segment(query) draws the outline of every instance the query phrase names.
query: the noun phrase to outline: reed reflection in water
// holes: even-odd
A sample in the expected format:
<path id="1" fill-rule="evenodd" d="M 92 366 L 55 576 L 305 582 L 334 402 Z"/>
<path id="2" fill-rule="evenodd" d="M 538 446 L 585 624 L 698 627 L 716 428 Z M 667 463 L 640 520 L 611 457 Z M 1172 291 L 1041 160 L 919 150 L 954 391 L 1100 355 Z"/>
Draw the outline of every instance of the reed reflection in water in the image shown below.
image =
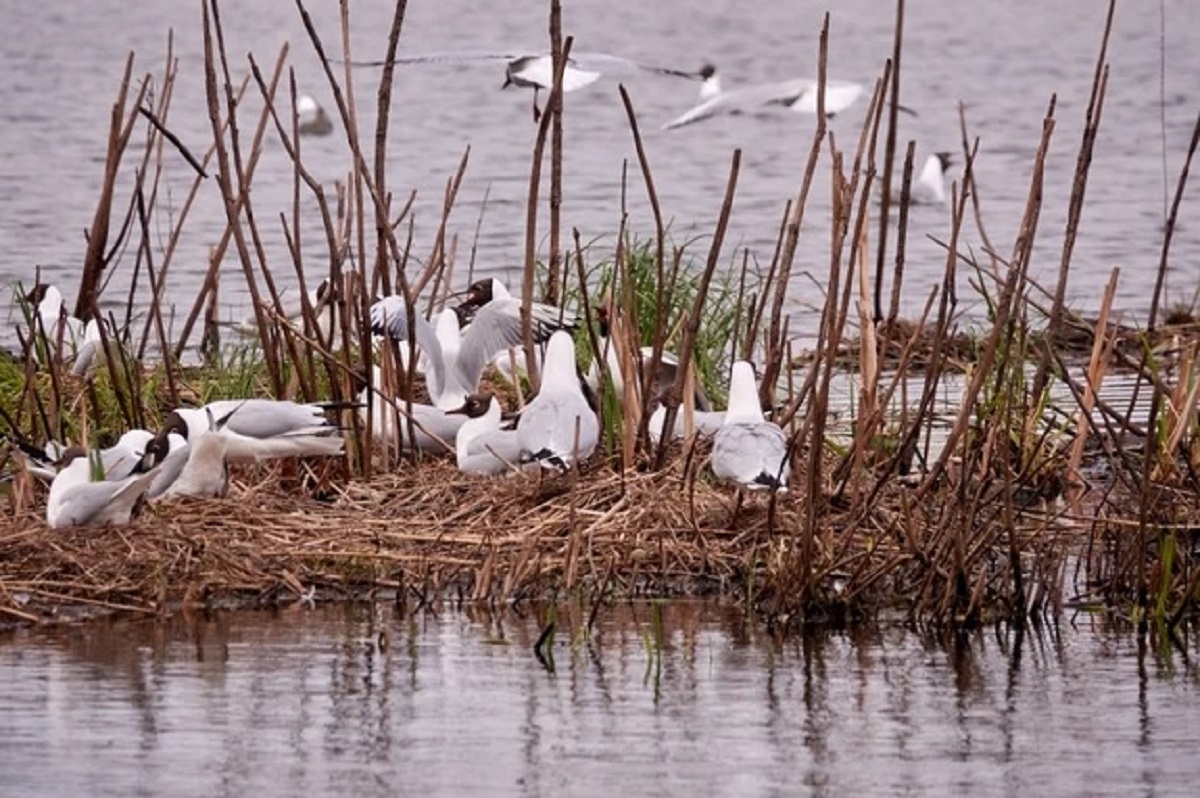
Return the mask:
<path id="1" fill-rule="evenodd" d="M 560 608 L 552 673 L 531 652 L 542 627 L 537 613 L 450 611 L 401 616 L 390 605 L 227 613 L 165 622 L 118 622 L 12 633 L 0 641 L 0 768 L 8 795 L 39 795 L 560 794 L 754 795 L 759 794 L 1185 794 L 1199 771 L 1192 732 L 1200 703 L 1197 677 L 1177 651 L 1169 659 L 1138 651 L 1135 638 L 1084 619 L 1080 628 L 1020 637 L 988 631 L 949 638 L 886 624 L 778 640 L 728 608 L 706 603 L 628 604 L 601 611 L 590 638 L 582 633 L 588 614 Z M 1185 643 L 1191 659 L 1197 650 L 1194 636 Z"/>

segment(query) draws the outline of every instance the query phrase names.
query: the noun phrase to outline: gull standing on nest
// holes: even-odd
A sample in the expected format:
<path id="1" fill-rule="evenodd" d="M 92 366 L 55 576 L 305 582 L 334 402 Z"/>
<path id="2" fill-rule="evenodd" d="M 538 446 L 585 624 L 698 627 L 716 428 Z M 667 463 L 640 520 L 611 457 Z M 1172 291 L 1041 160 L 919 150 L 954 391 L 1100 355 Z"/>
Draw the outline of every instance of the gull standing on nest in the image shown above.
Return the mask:
<path id="1" fill-rule="evenodd" d="M 723 424 L 715 434 L 711 461 L 713 472 L 718 478 L 735 483 L 738 488 L 738 507 L 740 508 L 742 490 L 766 490 L 774 492 L 786 492 L 789 467 L 789 450 L 786 435 L 778 425 L 764 419 L 759 399 L 753 367 L 746 360 L 733 363 L 729 395 L 729 403 Z"/>
<path id="2" fill-rule="evenodd" d="M 584 395 L 578 376 L 573 339 L 568 332 L 561 330 L 552 334 L 547 348 L 540 391 L 521 412 L 516 429 L 522 462 L 536 462 L 545 468 L 565 472 L 577 461 L 586 460 L 596 448 L 600 435 L 599 420 Z"/>

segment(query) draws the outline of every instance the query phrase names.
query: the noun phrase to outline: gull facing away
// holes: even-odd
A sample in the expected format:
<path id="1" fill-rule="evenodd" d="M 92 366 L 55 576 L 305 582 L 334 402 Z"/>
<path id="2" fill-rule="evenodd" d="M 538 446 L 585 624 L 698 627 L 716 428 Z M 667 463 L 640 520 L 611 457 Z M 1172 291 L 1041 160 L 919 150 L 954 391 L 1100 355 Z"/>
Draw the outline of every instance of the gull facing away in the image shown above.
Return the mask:
<path id="1" fill-rule="evenodd" d="M 778 491 L 785 492 L 788 479 L 788 441 L 783 431 L 778 425 L 764 419 L 758 395 L 753 367 L 746 360 L 733 363 L 729 395 L 729 403 L 724 422 L 715 435 L 711 461 L 713 472 L 718 478 L 735 483 L 739 489 Z"/>
<path id="2" fill-rule="evenodd" d="M 800 78 L 723 90 L 715 66 L 706 63 L 700 72 L 704 79 L 700 92 L 700 103 L 664 125 L 663 130 L 675 129 L 719 115 L 748 113 L 781 106 L 796 113 L 817 114 L 818 83 L 816 79 Z M 831 117 L 851 107 L 866 91 L 866 87 L 860 83 L 845 81 L 827 80 L 825 84 L 825 115 Z"/>
<path id="3" fill-rule="evenodd" d="M 479 62 L 505 62 L 505 78 L 501 88 L 514 86 L 534 89 L 533 109 L 534 121 L 538 120 L 540 113 L 537 102 L 539 90 L 552 88 L 554 79 L 552 57 L 550 53 L 434 53 L 397 57 L 393 62 L 399 64 L 457 64 Z M 563 71 L 562 89 L 565 94 L 589 86 L 603 76 L 630 77 L 642 75 L 654 75 L 695 80 L 702 79 L 699 73 L 651 65 L 614 55 L 602 53 L 571 52 Z M 356 66 L 383 66 L 386 62 L 356 62 Z"/>
<path id="4" fill-rule="evenodd" d="M 456 462 L 459 470 L 468 473 L 495 475 L 509 473 L 518 467 L 521 452 L 516 430 L 502 428 L 502 413 L 500 404 L 494 395 L 487 394 L 473 394 L 467 397 L 462 407 L 448 412 L 465 415 L 467 419 L 458 430 L 456 441 Z"/>
<path id="5" fill-rule="evenodd" d="M 83 446 L 68 447 L 59 464 L 59 471 L 51 484 L 46 509 L 47 522 L 51 528 L 88 525 L 124 524 L 129 521 L 138 503 L 150 486 L 156 475 L 155 471 L 131 475 L 119 480 L 93 480 L 99 465 Z"/>
<path id="6" fill-rule="evenodd" d="M 584 396 L 577 373 L 574 343 L 570 333 L 562 330 L 552 333 L 547 347 L 540 391 L 521 412 L 517 427 L 518 442 L 522 462 L 537 462 L 545 468 L 565 472 L 578 460 L 584 460 L 592 454 L 599 441 L 600 431 L 598 418 Z"/>
<path id="7" fill-rule="evenodd" d="M 324 414 L 330 406 L 318 404 L 302 404 L 286 400 L 247 399 L 215 401 L 201 408 L 179 408 L 169 414 L 156 437 L 166 439 L 172 431 L 191 441 L 210 431 L 210 417 L 216 419 L 218 434 L 226 438 L 226 458 L 232 462 L 299 456 L 338 456 L 344 454 L 344 442 L 340 428 Z"/>

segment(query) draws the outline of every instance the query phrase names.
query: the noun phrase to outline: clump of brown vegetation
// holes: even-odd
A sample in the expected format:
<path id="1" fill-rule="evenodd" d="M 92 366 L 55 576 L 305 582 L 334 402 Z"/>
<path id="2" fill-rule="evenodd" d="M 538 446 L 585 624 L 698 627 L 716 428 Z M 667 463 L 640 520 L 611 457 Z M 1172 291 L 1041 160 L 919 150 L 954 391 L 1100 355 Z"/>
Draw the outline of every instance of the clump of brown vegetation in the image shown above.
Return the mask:
<path id="1" fill-rule="evenodd" d="M 271 602 L 385 591 L 405 600 L 517 601 L 546 593 L 584 591 L 595 602 L 631 595 L 720 592 L 782 625 L 897 611 L 919 620 L 964 624 L 1058 616 L 1068 606 L 1103 606 L 1168 634 L 1196 606 L 1195 531 L 1200 525 L 1197 338 L 1165 332 L 1158 313 L 1175 215 L 1168 219 L 1155 291 L 1143 331 L 1120 327 L 1110 317 L 1116 270 L 1097 318 L 1081 326 L 1065 306 L 1066 286 L 1106 84 L 1106 26 L 1081 142 L 1058 284 L 1046 292 L 1027 274 L 1043 196 L 1043 167 L 1057 118 L 1052 101 L 1031 176 L 1025 215 L 1008 257 L 1000 257 L 980 222 L 972 143 L 963 114 L 964 173 L 952 192 L 944 279 L 916 320 L 899 317 L 913 144 L 905 153 L 897 224 L 891 202 L 898 88 L 886 63 L 853 153 L 840 148 L 817 115 L 806 169 L 786 209 L 774 257 L 764 274 L 733 270 L 737 301 L 724 361 L 751 357 L 760 365 L 763 402 L 791 438 L 791 492 L 755 498 L 734 518 L 732 493 L 706 474 L 704 443 L 652 443 L 634 384 L 604 404 L 605 445 L 585 470 L 564 476 L 485 479 L 458 474 L 448 462 L 368 443 L 357 415 L 347 420 L 347 458 L 339 463 L 292 463 L 242 470 L 229 499 L 153 506 L 125 528 L 50 531 L 41 519 L 39 492 L 19 478 L 7 497 L 13 511 L 0 525 L 0 616 L 38 621 L 71 604 L 149 613 L 232 598 Z M 422 268 L 401 236 L 411 203 L 396 205 L 387 184 L 386 150 L 392 64 L 380 76 L 376 132 L 361 132 L 350 92 L 350 53 L 341 77 L 306 12 L 298 5 L 335 97 L 351 167 L 331 195 L 306 170 L 297 145 L 295 104 L 280 100 L 287 48 L 266 78 L 252 57 L 246 81 L 232 82 L 215 3 L 205 6 L 206 77 L 214 140 L 202 158 L 183 150 L 201 180 L 218 179 L 229 217 L 202 290 L 177 337 L 169 339 L 162 309 L 172 255 L 187 209 L 163 222 L 172 243 L 158 263 L 148 242 L 157 218 L 155 170 L 140 170 L 126 223 L 111 225 L 115 176 L 138 120 L 148 123 L 144 164 L 183 147 L 168 131 L 168 90 L 128 103 L 132 58 L 114 114 L 107 174 L 89 244 L 76 315 L 95 318 L 101 277 L 116 265 L 108 230 L 140 240 L 134 265 L 145 320 L 133 324 L 135 295 L 96 376 L 72 382 L 61 352 L 37 358 L 29 338 L 3 413 L 11 435 L 31 440 L 80 434 L 76 419 L 89 418 L 94 433 L 154 423 L 163 407 L 219 394 L 353 401 L 370 381 L 376 352 L 365 313 L 376 294 L 398 292 L 425 312 L 450 290 L 456 246 L 446 224 L 467 160 L 448 183 L 444 217 Z M 688 302 L 675 303 L 691 253 L 669 244 L 632 102 L 621 92 L 654 222 L 649 268 L 635 277 L 623 218 L 606 298 L 651 339 L 650 373 L 669 342 L 688 363 L 697 346 L 739 180 L 740 150 L 733 153 L 717 226 L 689 282 Z M 561 242 L 561 91 L 553 90 L 535 137 L 522 297 L 577 303 L 586 317 L 595 303 L 585 247 Z M 826 292 L 816 339 L 806 356 L 793 354 L 785 307 L 809 191 L 824 162 L 834 187 Z M 250 189 L 263 138 L 273 129 L 293 167 L 297 202 L 279 217 L 303 298 L 299 316 L 288 317 L 264 250 Z M 256 339 L 250 364 L 237 365 L 211 347 L 207 372 L 184 364 L 198 323 L 211 341 L 220 262 L 231 244 L 255 307 Z M 958 303 L 958 270 L 966 264 L 988 309 L 987 327 L 966 333 Z M 296 247 L 304 191 L 313 197 L 328 244 L 318 257 Z M 550 141 L 549 258 L 537 262 L 540 171 Z M 1123 407 L 1101 399 L 1100 388 L 1114 363 L 1134 374 L 1132 395 Z M 250 140 L 244 142 L 236 97 L 252 85 L 264 101 Z M 830 412 L 836 378 L 850 371 L 856 376 L 851 412 L 836 424 Z M 972 208 L 987 259 L 976 262 L 959 247 Z M 696 376 L 683 368 L 663 400 L 673 415 Z M 304 292 L 317 276 L 331 286 L 316 304 Z M 400 3 L 387 47 L 394 56 L 404 16 Z M 584 329 L 577 343 L 599 361 L 595 334 Z M 400 392 L 420 396 L 411 374 L 399 373 Z M 937 406 L 949 383 L 958 397 L 949 410 Z M 879 135 L 885 137 L 881 176 L 874 162 Z M 553 37 L 559 64 L 572 42 Z M 176 67 L 171 59 L 160 86 L 169 90 Z M 828 40 L 825 26 L 818 67 L 823 77 Z M 519 396 L 537 389 L 533 372 Z M 317 323 L 332 308 L 334 325 Z"/>

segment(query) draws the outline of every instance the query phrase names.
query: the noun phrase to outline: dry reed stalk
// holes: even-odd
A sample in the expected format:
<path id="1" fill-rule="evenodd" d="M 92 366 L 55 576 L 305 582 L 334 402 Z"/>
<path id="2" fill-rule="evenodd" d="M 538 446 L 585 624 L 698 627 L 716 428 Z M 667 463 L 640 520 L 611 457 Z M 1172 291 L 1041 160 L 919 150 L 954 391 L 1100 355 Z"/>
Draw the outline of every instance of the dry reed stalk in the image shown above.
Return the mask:
<path id="1" fill-rule="evenodd" d="M 705 265 L 697 287 L 696 296 L 684 327 L 683 335 L 678 354 L 679 363 L 691 363 L 695 343 L 713 274 L 720 259 L 720 253 L 732 211 L 733 200 L 740 171 L 741 149 L 736 149 L 733 153 L 724 196 Z M 666 410 L 663 425 L 664 431 L 673 430 L 687 369 L 677 370 L 675 380 L 664 402 Z M 666 446 L 672 435 L 663 433 L 655 462 L 655 469 L 661 469 L 665 458 Z"/>
<path id="2" fill-rule="evenodd" d="M 636 372 L 626 371 L 626 375 L 637 373 L 639 380 L 644 380 L 642 387 L 643 393 L 654 384 L 661 364 L 668 323 L 667 296 L 673 296 L 678 272 L 677 267 L 668 285 L 665 272 L 666 229 L 655 184 L 632 102 L 622 83 L 618 87 L 634 144 L 654 223 L 655 259 L 656 278 L 655 283 L 655 319 L 651 359 L 649 363 L 643 367 L 639 341 L 635 340 L 633 350 L 638 366 Z M 649 421 L 647 416 L 637 420 L 636 435 L 639 441 L 647 438 L 646 425 Z M 637 329 L 636 318 L 633 329 Z"/>
<path id="3" fill-rule="evenodd" d="M 884 90 L 890 89 L 890 103 L 884 153 L 884 165 L 881 186 L 878 244 L 876 264 L 875 319 L 883 318 L 881 303 L 881 289 L 885 267 L 889 231 L 892 178 L 898 128 L 898 116 L 900 109 L 900 80 L 904 15 L 904 0 L 897 0 L 893 38 L 893 48 L 890 64 L 890 81 L 885 81 Z"/>
<path id="4" fill-rule="evenodd" d="M 1076 420 L 1076 437 L 1071 448 L 1066 474 L 1067 483 L 1072 486 L 1082 486 L 1080 470 L 1084 451 L 1089 433 L 1096 431 L 1092 416 L 1096 395 L 1099 391 L 1105 375 L 1107 359 L 1105 355 L 1115 338 L 1108 333 L 1108 322 L 1120 272 L 1119 268 L 1114 268 L 1105 289 L 1095 330 L 1092 350 L 1087 369 L 1083 396 L 1079 399 Z M 1086 492 L 1073 487 L 1069 494 L 1071 511 L 1077 511 Z"/>
<path id="5" fill-rule="evenodd" d="M 549 257 L 547 282 L 543 301 L 552 304 L 559 304 L 561 297 L 561 283 L 562 253 L 560 249 L 561 225 L 563 139 L 562 121 L 563 98 L 561 91 L 550 98 L 547 113 L 551 115 L 551 169 L 549 199 Z M 562 33 L 560 0 L 551 0 L 549 16 L 549 32 L 553 73 L 557 76 L 560 72 L 560 65 L 565 61 Z"/>
<path id="6" fill-rule="evenodd" d="M 108 263 L 105 251 L 108 240 L 113 199 L 120 162 L 139 115 L 136 109 L 141 106 L 150 84 L 144 81 L 133 102 L 133 110 L 126 116 L 126 110 L 134 58 L 131 51 L 127 58 L 117 98 L 111 109 L 110 128 L 101 192 L 88 237 L 79 291 L 74 312 L 75 317 L 86 320 L 99 317 L 98 302 L 100 283 Z"/>
<path id="7" fill-rule="evenodd" d="M 1064 305 L 1072 255 L 1080 223 L 1095 142 L 1102 116 L 1108 76 L 1107 51 L 1115 10 L 1116 0 L 1110 0 L 1093 79 L 1076 166 L 1067 215 L 1067 220 L 1057 281 L 1049 317 L 1045 344 L 1048 349 L 1056 345 L 1063 324 Z M 1031 392 L 1035 396 L 1040 396 L 1045 389 L 1050 377 L 1051 354 L 1044 349 L 1038 361 Z"/>
<path id="8" fill-rule="evenodd" d="M 547 108 L 540 121 L 534 145 L 530 173 L 525 232 L 525 246 L 521 294 L 522 306 L 521 312 L 527 375 L 531 389 L 535 391 L 540 387 L 540 376 L 536 358 L 536 351 L 530 309 L 532 305 L 536 266 L 536 246 L 538 203 L 543 155 L 549 127 L 556 113 L 561 113 L 562 78 L 573 42 L 573 37 L 567 37 L 560 52 L 552 53 L 554 80 L 547 103 Z M 551 19 L 552 26 L 556 18 L 552 12 Z"/>
<path id="9" fill-rule="evenodd" d="M 820 35 L 817 77 L 818 87 L 816 125 L 803 176 L 796 198 L 792 205 L 792 216 L 788 219 L 780 252 L 778 272 L 775 276 L 775 291 L 771 301 L 771 311 L 760 391 L 768 406 L 774 406 L 772 391 L 781 371 L 783 308 L 790 279 L 807 199 L 826 132 L 826 118 L 824 112 L 825 86 L 827 75 L 829 16 L 828 11 L 824 17 Z"/>

